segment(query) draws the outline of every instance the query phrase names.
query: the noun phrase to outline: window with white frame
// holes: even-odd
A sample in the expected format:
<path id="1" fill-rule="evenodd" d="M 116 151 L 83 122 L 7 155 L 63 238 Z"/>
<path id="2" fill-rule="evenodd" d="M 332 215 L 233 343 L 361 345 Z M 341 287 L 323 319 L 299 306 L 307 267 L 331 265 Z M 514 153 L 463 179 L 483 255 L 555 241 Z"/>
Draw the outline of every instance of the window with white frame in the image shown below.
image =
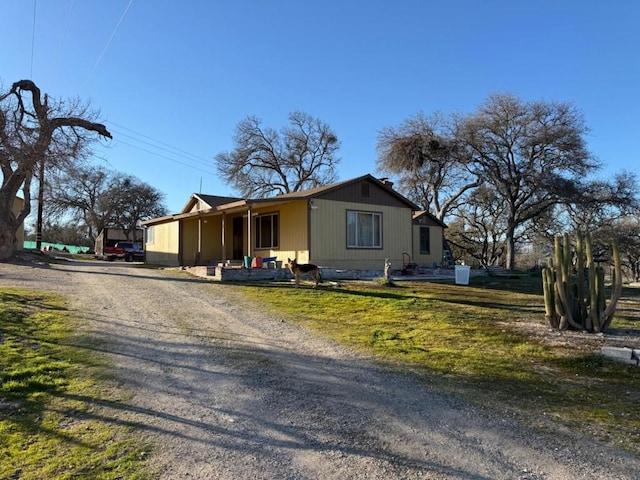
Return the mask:
<path id="1" fill-rule="evenodd" d="M 269 214 L 260 215 L 255 218 L 255 248 L 260 249 L 279 248 L 279 217 L 278 213 L 271 213 Z"/>
<path id="2" fill-rule="evenodd" d="M 382 248 L 382 214 L 374 212 L 351 211 L 347 211 L 347 248 Z"/>
<path id="3" fill-rule="evenodd" d="M 155 231 L 155 227 L 152 225 L 145 229 L 145 240 L 146 244 L 154 244 Z"/>

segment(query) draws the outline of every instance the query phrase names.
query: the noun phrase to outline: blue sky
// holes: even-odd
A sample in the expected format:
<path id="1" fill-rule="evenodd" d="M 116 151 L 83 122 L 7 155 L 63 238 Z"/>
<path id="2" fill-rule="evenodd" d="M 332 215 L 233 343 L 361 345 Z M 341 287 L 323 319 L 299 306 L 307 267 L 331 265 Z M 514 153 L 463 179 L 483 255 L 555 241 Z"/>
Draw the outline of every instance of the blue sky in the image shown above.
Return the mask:
<path id="1" fill-rule="evenodd" d="M 114 135 L 113 141 L 96 144 L 94 162 L 135 176 L 164 192 L 170 213 L 180 211 L 193 191 L 222 196 L 238 194 L 217 178 L 213 158 L 219 152 L 232 150 L 234 128 L 249 114 L 263 119 L 263 126 L 278 129 L 286 124 L 289 112 L 300 110 L 329 123 L 341 141 L 339 176 L 341 181 L 368 173 L 376 175 L 376 139 L 381 128 L 399 125 L 417 112 L 472 112 L 493 92 L 511 92 L 524 100 L 571 101 L 583 114 L 591 131 L 587 139 L 589 149 L 605 166 L 600 178 L 625 170 L 638 171 L 640 129 L 640 3 L 635 0 L 441 1 L 417 0 L 378 1 L 230 0 L 0 0 L 0 79 L 5 89 L 18 79 L 29 78 L 52 97 L 88 100 Z"/>

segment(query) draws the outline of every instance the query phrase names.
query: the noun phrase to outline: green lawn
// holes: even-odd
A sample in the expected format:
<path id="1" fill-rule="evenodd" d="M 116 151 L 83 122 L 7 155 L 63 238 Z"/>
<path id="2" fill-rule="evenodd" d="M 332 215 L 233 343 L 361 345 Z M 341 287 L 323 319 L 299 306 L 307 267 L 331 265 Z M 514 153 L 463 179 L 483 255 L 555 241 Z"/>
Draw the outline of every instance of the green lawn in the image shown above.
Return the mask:
<path id="1" fill-rule="evenodd" d="M 100 404 L 118 401 L 118 396 L 122 394 L 104 373 L 106 368 L 96 362 L 96 358 L 81 337 L 74 334 L 76 324 L 60 297 L 25 290 L 0 289 L 0 479 L 142 479 L 151 478 L 145 471 L 145 460 L 148 448 L 134 439 L 134 429 L 102 417 L 99 408 Z"/>
<path id="2" fill-rule="evenodd" d="M 463 395 L 487 406 L 522 414 L 527 421 L 542 428 L 550 421 L 559 422 L 640 454 L 640 368 L 619 363 L 600 357 L 595 335 L 589 343 L 568 340 L 551 344 L 542 336 L 530 334 L 523 326 L 533 326 L 535 331 L 550 334 L 544 323 L 544 310 L 540 278 L 523 275 L 518 279 L 504 279 L 488 277 L 472 278 L 469 287 L 445 282 L 397 282 L 395 286 L 386 287 L 370 282 L 348 282 L 316 289 L 308 288 L 296 289 L 289 285 L 228 286 L 229 291 L 243 301 L 255 302 L 292 322 L 298 323 L 393 366 L 420 372 L 430 387 Z M 617 318 L 611 327 L 640 331 L 640 290 L 626 287 Z M 563 338 L 557 333 L 550 338 Z"/>

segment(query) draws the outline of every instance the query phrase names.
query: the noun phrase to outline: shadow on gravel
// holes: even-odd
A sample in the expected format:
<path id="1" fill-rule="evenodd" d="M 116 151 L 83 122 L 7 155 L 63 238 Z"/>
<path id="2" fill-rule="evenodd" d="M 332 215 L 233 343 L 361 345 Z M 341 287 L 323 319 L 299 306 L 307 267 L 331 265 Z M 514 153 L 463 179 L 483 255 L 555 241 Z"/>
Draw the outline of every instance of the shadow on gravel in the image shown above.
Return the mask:
<path id="1" fill-rule="evenodd" d="M 87 418 L 128 426 L 150 435 L 156 444 L 170 445 L 173 462 L 212 455 L 225 461 L 235 458 L 249 458 L 259 472 L 261 465 L 278 465 L 278 478 L 287 478 L 287 458 L 311 456 L 324 467 L 334 467 L 353 462 L 388 474 L 388 478 L 415 478 L 432 475 L 450 478 L 483 480 L 495 477 L 485 474 L 492 469 L 500 473 L 499 478 L 524 478 L 516 459 L 503 453 L 489 441 L 494 438 L 514 437 L 532 439 L 537 435 L 513 421 L 503 424 L 492 420 L 460 399 L 429 389 L 427 377 L 390 371 L 354 357 L 337 357 L 276 338 L 223 332 L 202 322 L 174 321 L 169 317 L 131 319 L 114 317 L 106 313 L 91 318 L 92 327 L 77 339 L 78 346 L 105 354 L 113 366 L 111 372 L 116 379 L 123 379 L 134 397 L 116 401 L 63 392 L 57 395 L 97 407 L 82 411 L 68 410 L 61 413 L 70 417 Z M 564 440 L 560 436 L 546 440 L 549 451 L 560 451 Z M 466 459 L 448 459 L 449 452 L 464 452 Z M 522 447 L 531 448 L 528 439 Z"/>
<path id="2" fill-rule="evenodd" d="M 108 271 L 104 270 L 100 271 L 93 270 L 97 263 L 93 262 L 76 262 L 78 263 L 68 264 L 65 269 L 66 272 L 75 273 L 88 273 L 82 267 L 93 268 L 90 272 L 92 275 L 107 276 L 116 276 L 131 279 L 145 279 L 161 281 L 167 281 L 179 283 L 189 283 L 210 284 L 210 281 L 196 277 L 161 275 L 152 275 L 147 273 L 149 270 L 141 266 L 141 264 L 111 264 L 103 262 L 97 266 L 108 267 Z M 68 267 L 73 264 L 73 268 Z"/>
<path id="3" fill-rule="evenodd" d="M 282 461 L 282 452 L 299 451 L 323 457 L 369 459 L 381 463 L 391 478 L 414 478 L 416 472 L 445 475 L 460 479 L 489 480 L 486 476 L 441 464 L 422 456 L 418 458 L 386 442 L 386 414 L 397 423 L 399 414 L 406 420 L 419 417 L 423 432 L 454 441 L 446 419 L 438 415 L 443 408 L 452 408 L 452 400 L 443 401 L 436 393 L 422 394 L 423 403 L 403 402 L 404 395 L 416 396 L 415 386 L 397 392 L 398 380 L 383 382 L 396 374 L 320 356 L 301 355 L 284 350 L 274 351 L 248 345 L 236 346 L 220 343 L 204 345 L 199 339 L 194 342 L 153 342 L 146 345 L 123 336 L 114 341 L 118 348 L 96 349 L 107 354 L 133 356 L 140 364 L 140 371 L 119 371 L 117 377 L 130 378 L 129 385 L 136 394 L 167 396 L 172 401 L 151 407 L 136 406 L 131 400 L 113 401 L 64 392 L 56 395 L 100 408 L 80 411 L 68 410 L 60 412 L 66 416 L 91 419 L 131 427 L 143 432 L 160 436 L 160 442 L 177 440 L 189 443 L 189 448 L 220 449 L 262 462 L 272 463 L 274 452 L 281 452 L 275 456 Z M 488 452 L 478 444 L 473 454 L 486 456 Z M 240 386 L 228 391 L 224 388 L 232 382 Z M 416 380 L 406 377 L 407 386 Z M 156 364 L 157 369 L 149 368 L 148 363 Z"/>

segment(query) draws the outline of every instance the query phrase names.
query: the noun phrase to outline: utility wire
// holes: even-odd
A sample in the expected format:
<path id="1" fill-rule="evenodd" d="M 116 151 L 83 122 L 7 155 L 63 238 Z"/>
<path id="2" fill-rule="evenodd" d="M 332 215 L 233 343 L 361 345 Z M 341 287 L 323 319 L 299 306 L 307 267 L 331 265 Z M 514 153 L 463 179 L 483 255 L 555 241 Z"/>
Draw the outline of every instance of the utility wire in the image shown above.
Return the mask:
<path id="1" fill-rule="evenodd" d="M 194 163 L 205 166 L 212 166 L 211 161 L 203 157 L 196 155 L 174 146 L 128 128 L 115 122 L 107 122 L 152 142 L 148 142 L 122 132 L 118 132 L 119 136 L 124 136 L 131 139 L 136 142 L 151 146 L 155 149 L 165 152 L 172 155 L 185 155 L 190 163 L 167 156 L 118 139 L 117 142 L 184 166 L 204 173 L 210 175 L 216 175 L 216 173 L 192 164 Z M 101 62 L 116 34 L 134 1 L 130 0 L 99 56 L 88 76 L 87 81 L 90 81 Z M 59 47 L 52 74 L 52 78 L 56 75 L 57 67 L 64 45 L 71 21 L 75 0 L 73 0 L 68 13 L 64 33 Z M 32 45 L 30 71 L 32 77 L 33 71 L 35 44 L 37 0 L 34 0 L 33 19 Z M 95 156 L 110 164 L 109 160 L 103 157 Z"/>
<path id="2" fill-rule="evenodd" d="M 34 60 L 35 40 L 36 22 L 36 18 L 37 0 L 34 0 L 33 16 L 32 35 L 31 61 L 30 62 L 30 79 L 33 79 L 33 66 Z"/>
<path id="3" fill-rule="evenodd" d="M 122 132 L 113 131 L 117 133 L 140 142 L 171 153 L 178 153 L 190 157 L 199 163 L 210 164 L 211 160 L 194 154 L 179 148 L 136 131 L 112 121 L 105 122 L 144 138 L 154 142 L 153 144 L 139 139 L 135 137 Z M 154 144 L 161 145 L 168 148 L 160 147 Z"/>
<path id="4" fill-rule="evenodd" d="M 187 166 L 190 168 L 204 172 L 211 175 L 217 175 L 209 170 L 213 167 L 213 160 L 199 156 L 151 137 L 147 135 L 140 133 L 111 121 L 107 121 L 108 125 L 116 125 L 123 129 L 150 140 L 146 141 L 133 135 L 122 132 L 117 129 L 109 128 L 112 133 L 117 134 L 114 141 L 117 145 L 118 142 L 131 147 L 166 159 L 179 164 Z M 158 151 L 167 153 L 173 157 L 161 154 L 141 147 L 140 144 L 147 145 Z M 123 136 L 135 142 L 134 144 L 120 140 Z M 183 157 L 183 161 L 175 159 L 175 156 Z"/>
<path id="5" fill-rule="evenodd" d="M 59 63 L 64 45 L 70 26 L 73 11 L 75 3 L 75 0 L 73 0 L 70 6 L 65 27 L 55 60 L 50 80 L 52 83 L 56 76 Z"/>
<path id="6" fill-rule="evenodd" d="M 123 13 L 119 21 L 113 31 L 110 37 L 102 51 L 96 63 L 93 68 L 89 74 L 87 82 L 92 78 L 92 77 L 99 64 L 101 63 L 102 59 L 115 35 L 120 26 L 127 14 L 134 0 L 130 0 Z"/>
<path id="7" fill-rule="evenodd" d="M 128 146 L 151 154 L 171 161 L 182 165 L 192 169 L 200 171 L 206 173 L 210 175 L 218 175 L 213 172 L 190 164 L 158 153 L 152 151 L 129 143 L 121 140 L 117 140 L 117 142 Z"/>

